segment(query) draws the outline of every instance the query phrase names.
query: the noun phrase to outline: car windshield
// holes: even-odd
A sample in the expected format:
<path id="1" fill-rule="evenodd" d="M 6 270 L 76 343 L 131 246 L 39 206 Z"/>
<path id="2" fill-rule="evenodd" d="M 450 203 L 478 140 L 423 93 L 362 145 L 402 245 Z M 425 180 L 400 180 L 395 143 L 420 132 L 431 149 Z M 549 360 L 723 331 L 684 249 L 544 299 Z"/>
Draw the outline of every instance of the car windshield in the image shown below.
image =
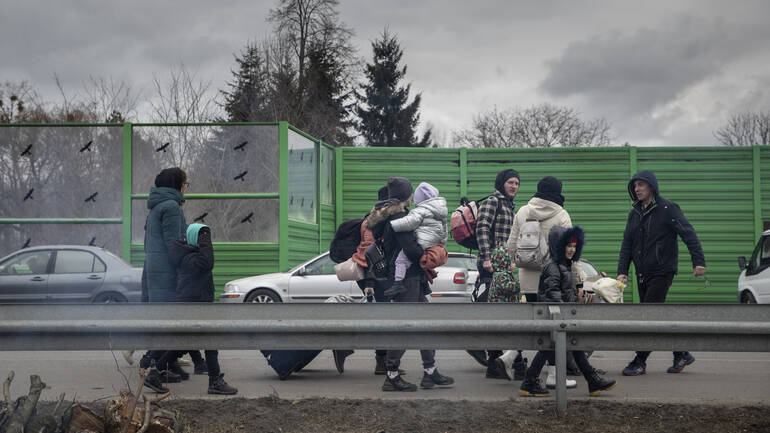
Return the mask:
<path id="1" fill-rule="evenodd" d="M 600 275 L 599 271 L 591 264 L 585 261 L 581 260 L 580 263 L 582 268 L 584 272 L 588 278 L 595 277 Z"/>

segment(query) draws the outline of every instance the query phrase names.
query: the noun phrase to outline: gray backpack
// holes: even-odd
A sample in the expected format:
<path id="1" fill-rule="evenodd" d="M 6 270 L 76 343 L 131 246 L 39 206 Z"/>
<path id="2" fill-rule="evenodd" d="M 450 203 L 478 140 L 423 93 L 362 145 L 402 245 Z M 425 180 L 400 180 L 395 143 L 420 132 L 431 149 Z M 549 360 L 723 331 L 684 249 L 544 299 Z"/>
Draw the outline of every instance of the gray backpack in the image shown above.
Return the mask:
<path id="1" fill-rule="evenodd" d="M 514 258 L 517 266 L 529 270 L 540 271 L 548 254 L 548 249 L 547 240 L 541 230 L 539 221 L 535 219 L 527 219 L 525 223 L 520 227 Z"/>

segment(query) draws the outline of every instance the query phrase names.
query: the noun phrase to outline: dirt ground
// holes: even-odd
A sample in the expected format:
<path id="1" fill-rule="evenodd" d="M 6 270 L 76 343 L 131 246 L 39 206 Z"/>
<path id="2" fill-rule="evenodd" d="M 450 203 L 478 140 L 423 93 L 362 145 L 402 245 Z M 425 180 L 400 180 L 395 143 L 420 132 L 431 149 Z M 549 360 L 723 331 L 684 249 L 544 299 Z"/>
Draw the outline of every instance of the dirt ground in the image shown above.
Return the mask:
<path id="1" fill-rule="evenodd" d="M 217 399 L 174 399 L 161 402 L 161 408 L 177 411 L 184 423 L 184 432 L 198 433 L 253 432 L 277 433 L 298 432 L 363 432 L 380 433 L 403 432 L 519 432 L 557 433 L 572 432 L 602 433 L 703 432 L 736 433 L 770 432 L 770 405 L 724 407 L 726 406 L 611 402 L 592 400 L 569 401 L 567 416 L 557 417 L 554 400 L 515 400 L 490 402 L 434 400 L 349 400 L 321 398 L 294 400 L 267 397 L 256 399 L 235 398 Z M 104 400 L 92 403 L 80 403 L 102 415 Z M 54 402 L 41 402 L 38 407 L 44 414 L 51 410 Z"/>
<path id="2" fill-rule="evenodd" d="M 480 402 L 476 401 L 416 400 L 369 400 L 307 399 L 293 401 L 269 397 L 257 399 L 234 398 L 211 400 L 192 400 L 182 399 L 163 402 L 163 408 L 179 411 L 186 422 L 185 432 L 373 432 L 546 432 L 551 433 L 574 432 L 741 432 L 770 432 L 770 406 L 725 407 L 704 405 L 668 405 L 649 403 L 627 403 L 592 401 L 570 401 L 567 416 L 560 418 L 556 416 L 554 400 Z"/>

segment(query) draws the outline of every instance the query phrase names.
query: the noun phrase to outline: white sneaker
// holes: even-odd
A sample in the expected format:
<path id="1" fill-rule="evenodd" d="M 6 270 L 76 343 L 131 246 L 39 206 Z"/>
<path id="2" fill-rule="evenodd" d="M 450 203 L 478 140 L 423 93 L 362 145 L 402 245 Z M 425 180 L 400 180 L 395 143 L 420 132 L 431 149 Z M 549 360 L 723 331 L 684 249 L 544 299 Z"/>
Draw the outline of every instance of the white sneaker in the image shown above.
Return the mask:
<path id="1" fill-rule="evenodd" d="M 555 366 L 546 365 L 547 370 L 546 387 L 550 389 L 555 389 L 556 385 L 556 375 Z M 566 388 L 570 389 L 576 387 L 577 383 L 575 380 L 570 379 L 566 379 Z"/>
<path id="2" fill-rule="evenodd" d="M 133 355 L 134 351 L 132 350 L 124 350 L 121 352 L 124 359 L 129 365 L 133 365 L 134 363 Z"/>
<path id="3" fill-rule="evenodd" d="M 518 351 L 512 350 L 507 350 L 499 357 L 495 360 L 496 366 L 499 372 L 503 374 L 509 380 L 514 380 L 513 361 Z"/>

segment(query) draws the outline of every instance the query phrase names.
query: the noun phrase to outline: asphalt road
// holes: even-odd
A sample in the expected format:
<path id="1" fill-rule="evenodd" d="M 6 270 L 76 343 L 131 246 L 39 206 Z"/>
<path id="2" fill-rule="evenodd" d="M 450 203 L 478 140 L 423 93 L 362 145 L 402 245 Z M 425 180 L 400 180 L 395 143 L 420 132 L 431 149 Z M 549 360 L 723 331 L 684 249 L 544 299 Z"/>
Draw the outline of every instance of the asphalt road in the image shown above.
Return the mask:
<path id="1" fill-rule="evenodd" d="M 373 375 L 374 355 L 372 351 L 359 351 L 347 359 L 344 374 L 337 374 L 330 351 L 324 351 L 300 373 L 294 374 L 286 381 L 280 381 L 258 351 L 220 351 L 220 362 L 227 381 L 239 389 L 238 396 L 249 398 L 263 397 L 276 394 L 283 399 L 298 399 L 303 397 L 409 399 L 491 400 L 520 399 L 517 389 L 521 382 L 485 379 L 483 368 L 462 351 L 438 351 L 436 358 L 440 372 L 455 378 L 455 386 L 446 389 L 420 390 L 414 393 L 387 393 L 379 391 L 384 377 Z M 593 366 L 608 370 L 608 376 L 619 381 L 618 387 L 597 398 L 618 401 L 641 401 L 665 403 L 684 402 L 726 405 L 770 404 L 770 353 L 741 353 L 695 352 L 696 362 L 679 374 L 667 374 L 666 369 L 671 363 L 671 352 L 654 352 L 648 361 L 647 375 L 623 378 L 620 371 L 632 357 L 632 352 L 596 352 L 591 359 Z M 43 394 L 43 399 L 52 400 L 62 393 L 79 401 L 89 401 L 116 395 L 118 390 L 126 385 L 121 372 L 128 378 L 135 390 L 138 380 L 138 367 L 126 364 L 118 350 L 113 354 L 103 351 L 0 352 L 0 381 L 12 370 L 17 374 L 10 390 L 14 398 L 27 393 L 29 374 L 38 374 L 49 387 Z M 169 386 L 174 398 L 223 398 L 207 396 L 207 376 L 191 375 L 191 380 Z M 422 376 L 420 357 L 418 351 L 407 351 L 401 365 L 407 372 L 406 380 L 419 383 Z M 588 399 L 586 382 L 578 376 L 578 387 L 568 391 L 568 399 Z M 534 352 L 526 351 L 525 355 L 531 360 Z"/>

